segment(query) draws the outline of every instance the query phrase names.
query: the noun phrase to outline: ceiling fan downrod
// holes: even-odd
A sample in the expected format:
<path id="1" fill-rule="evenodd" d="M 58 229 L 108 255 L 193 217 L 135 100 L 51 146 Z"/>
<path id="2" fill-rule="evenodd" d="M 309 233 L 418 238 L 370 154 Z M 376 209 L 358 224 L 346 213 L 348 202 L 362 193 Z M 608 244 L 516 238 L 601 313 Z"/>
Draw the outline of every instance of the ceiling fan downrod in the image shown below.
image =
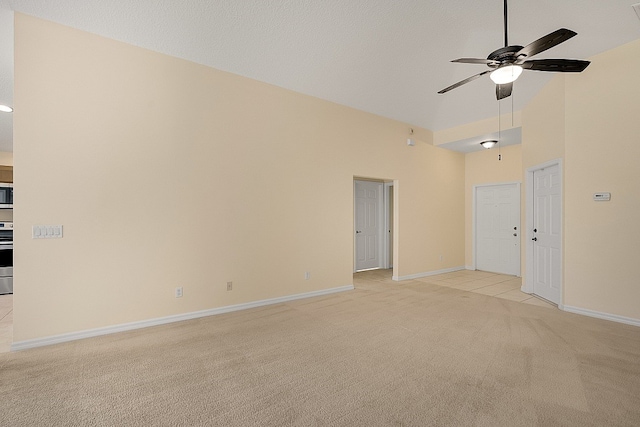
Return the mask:
<path id="1" fill-rule="evenodd" d="M 508 17 L 507 0 L 504 0 L 504 33 L 505 47 L 509 46 L 508 41 Z"/>

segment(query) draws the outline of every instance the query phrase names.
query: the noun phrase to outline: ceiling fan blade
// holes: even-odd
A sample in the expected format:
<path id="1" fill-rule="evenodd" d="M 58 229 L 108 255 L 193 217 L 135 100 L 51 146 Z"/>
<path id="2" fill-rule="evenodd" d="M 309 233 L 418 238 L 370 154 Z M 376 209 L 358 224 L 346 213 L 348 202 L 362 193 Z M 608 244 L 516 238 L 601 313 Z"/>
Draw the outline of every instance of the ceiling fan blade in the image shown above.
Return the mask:
<path id="1" fill-rule="evenodd" d="M 513 87 L 513 83 L 509 83 L 505 84 L 497 84 L 496 87 L 496 96 L 497 100 L 500 100 L 508 97 L 511 96 Z"/>
<path id="2" fill-rule="evenodd" d="M 492 71 L 493 70 L 487 70 L 485 71 L 480 73 L 463 80 L 452 85 L 438 92 L 440 94 L 446 93 L 447 92 L 458 87 L 474 80 Z"/>
<path id="3" fill-rule="evenodd" d="M 450 62 L 463 63 L 474 64 L 493 65 L 497 65 L 500 63 L 497 61 L 487 59 L 473 58 L 460 58 L 458 59 L 453 60 Z"/>
<path id="4" fill-rule="evenodd" d="M 534 60 L 526 61 L 520 65 L 525 69 L 528 69 L 538 71 L 561 72 L 582 72 L 590 63 L 590 61 L 567 59 L 542 59 L 538 60 Z"/>
<path id="5" fill-rule="evenodd" d="M 561 28 L 537 40 L 522 48 L 515 56 L 519 57 L 523 56 L 530 57 L 549 49 L 577 35 L 577 33 L 569 29 Z"/>

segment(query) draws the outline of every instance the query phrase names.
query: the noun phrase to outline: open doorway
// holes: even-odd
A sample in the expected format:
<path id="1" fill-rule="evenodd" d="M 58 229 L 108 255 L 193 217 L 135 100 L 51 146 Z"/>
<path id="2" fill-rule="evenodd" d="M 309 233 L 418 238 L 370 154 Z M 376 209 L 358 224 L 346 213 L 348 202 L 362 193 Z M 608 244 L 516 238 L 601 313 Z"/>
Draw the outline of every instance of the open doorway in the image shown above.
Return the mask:
<path id="1" fill-rule="evenodd" d="M 12 153 L 0 152 L 0 185 L 4 197 L 0 197 L 2 204 L 0 211 L 0 353 L 9 352 L 13 341 L 13 205 L 12 187 L 13 183 L 13 168 Z"/>
<path id="2" fill-rule="evenodd" d="M 393 228 L 394 208 L 394 201 L 393 181 L 363 178 L 354 178 L 354 272 L 376 269 L 386 269 L 393 268 L 393 246 L 394 232 Z"/>

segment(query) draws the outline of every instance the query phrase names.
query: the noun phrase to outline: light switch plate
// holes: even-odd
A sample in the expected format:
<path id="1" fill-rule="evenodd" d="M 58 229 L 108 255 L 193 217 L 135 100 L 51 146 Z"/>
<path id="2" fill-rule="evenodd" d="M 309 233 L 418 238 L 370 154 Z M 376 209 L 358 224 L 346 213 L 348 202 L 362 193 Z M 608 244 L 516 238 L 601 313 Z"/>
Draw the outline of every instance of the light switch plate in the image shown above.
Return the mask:
<path id="1" fill-rule="evenodd" d="M 32 228 L 32 239 L 55 238 L 63 238 L 63 225 L 33 225 Z"/>

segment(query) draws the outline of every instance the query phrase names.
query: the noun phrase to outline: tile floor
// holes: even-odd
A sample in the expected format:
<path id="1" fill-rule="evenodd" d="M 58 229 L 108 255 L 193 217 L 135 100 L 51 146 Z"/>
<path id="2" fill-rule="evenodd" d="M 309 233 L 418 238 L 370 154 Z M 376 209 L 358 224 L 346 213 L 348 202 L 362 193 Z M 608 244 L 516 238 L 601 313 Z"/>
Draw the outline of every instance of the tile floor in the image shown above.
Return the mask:
<path id="1" fill-rule="evenodd" d="M 461 290 L 510 300 L 550 308 L 557 308 L 557 306 L 539 298 L 521 291 L 521 278 L 514 276 L 493 273 L 480 271 L 462 270 L 458 271 L 415 279 L 414 280 Z M 363 280 L 392 281 L 392 270 L 371 270 L 354 274 L 354 286 L 359 281 Z"/>
<path id="2" fill-rule="evenodd" d="M 477 271 L 462 270 L 454 272 L 420 278 L 414 280 L 423 282 L 491 296 L 549 308 L 556 308 L 556 306 L 534 296 L 521 292 L 521 278 L 513 276 Z M 13 333 L 13 295 L 0 295 L 0 353 L 10 351 Z M 354 285 L 369 281 L 392 282 L 392 270 L 372 270 L 354 274 Z"/>
<path id="3" fill-rule="evenodd" d="M 7 295 L 0 295 L 0 353 L 9 352 L 12 341 L 13 331 L 13 297 L 12 293 Z"/>

